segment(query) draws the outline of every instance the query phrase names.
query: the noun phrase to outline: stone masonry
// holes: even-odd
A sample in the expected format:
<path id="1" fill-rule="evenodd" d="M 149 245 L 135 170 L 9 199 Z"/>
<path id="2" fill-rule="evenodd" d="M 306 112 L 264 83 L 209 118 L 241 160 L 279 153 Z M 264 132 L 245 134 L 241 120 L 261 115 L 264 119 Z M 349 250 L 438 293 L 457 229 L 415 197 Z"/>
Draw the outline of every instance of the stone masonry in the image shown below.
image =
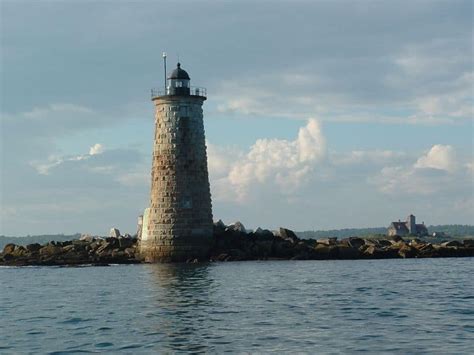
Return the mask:
<path id="1" fill-rule="evenodd" d="M 204 129 L 202 105 L 206 97 L 194 95 L 164 95 L 152 98 L 155 105 L 155 131 L 152 170 L 151 202 L 143 221 L 143 231 L 140 243 L 140 253 L 146 262 L 162 262 L 185 261 L 191 258 L 201 258 L 207 256 L 212 242 L 213 223 Z"/>

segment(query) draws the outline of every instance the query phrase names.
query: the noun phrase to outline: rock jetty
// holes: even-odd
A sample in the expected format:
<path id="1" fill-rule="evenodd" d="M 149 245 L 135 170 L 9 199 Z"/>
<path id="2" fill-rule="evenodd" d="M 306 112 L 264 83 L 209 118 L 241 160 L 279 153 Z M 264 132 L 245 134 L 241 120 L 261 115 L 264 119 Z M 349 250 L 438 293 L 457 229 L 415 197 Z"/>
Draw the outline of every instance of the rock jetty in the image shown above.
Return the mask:
<path id="1" fill-rule="evenodd" d="M 58 242 L 53 241 L 43 245 L 35 243 L 24 246 L 12 244 L 6 244 L 0 256 L 0 265 L 11 265 L 16 266 L 39 265 L 55 266 L 70 265 L 82 265 L 86 264 L 99 265 L 140 263 L 135 254 L 138 239 L 129 237 L 110 237 L 104 238 L 87 236 L 78 240 Z"/>
<path id="2" fill-rule="evenodd" d="M 274 231 L 259 228 L 254 231 L 249 231 L 239 222 L 228 226 L 221 221 L 214 224 L 214 245 L 207 260 L 191 260 L 187 262 L 265 260 L 306 260 L 414 258 L 451 257 L 474 257 L 474 239 L 468 239 L 461 241 L 452 240 L 436 244 L 420 239 L 404 239 L 397 237 L 382 239 L 374 239 L 354 237 L 340 240 L 336 238 L 318 239 L 301 239 L 291 230 L 284 228 Z M 105 238 L 88 236 L 84 236 L 77 240 L 61 242 L 50 242 L 44 245 L 34 244 L 23 246 L 8 243 L 0 254 L 0 265 L 22 266 L 31 265 L 80 265 L 87 264 L 96 265 L 142 263 L 138 250 L 138 242 L 137 237 L 121 236 L 117 229 L 110 236 Z"/>
<path id="3" fill-rule="evenodd" d="M 263 230 L 259 228 L 252 232 L 247 232 L 240 222 L 230 226 L 226 226 L 221 222 L 217 222 L 214 228 L 215 243 L 211 253 L 210 261 L 269 260 L 273 259 L 312 260 L 343 259 L 372 259 L 405 258 L 461 257 L 474 257 L 474 239 L 469 239 L 462 241 L 448 241 L 438 244 L 433 244 L 427 241 L 419 239 L 406 240 L 399 237 L 387 237 L 387 239 L 374 239 L 354 237 L 338 240 L 334 238 L 321 239 L 317 240 L 311 239 L 301 239 L 292 231 L 283 227 L 277 231 Z"/>

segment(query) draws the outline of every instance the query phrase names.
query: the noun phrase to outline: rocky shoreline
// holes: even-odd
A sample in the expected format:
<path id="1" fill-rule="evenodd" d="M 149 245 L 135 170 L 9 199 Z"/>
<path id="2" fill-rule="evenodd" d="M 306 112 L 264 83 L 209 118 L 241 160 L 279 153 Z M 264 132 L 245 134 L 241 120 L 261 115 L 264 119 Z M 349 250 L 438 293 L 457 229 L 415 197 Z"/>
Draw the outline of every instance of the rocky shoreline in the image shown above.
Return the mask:
<path id="1" fill-rule="evenodd" d="M 334 238 L 315 240 L 298 238 L 293 231 L 283 228 L 275 232 L 259 229 L 248 233 L 240 222 L 230 226 L 217 222 L 214 227 L 214 243 L 209 256 L 206 260 L 191 259 L 187 262 L 263 260 L 338 260 L 406 258 L 474 257 L 474 239 L 468 239 L 461 241 L 447 241 L 436 244 L 420 239 L 404 239 L 400 237 L 381 239 L 373 239 L 354 237 L 338 240 Z M 36 243 L 23 246 L 8 243 L 0 254 L 0 266 L 28 266 L 35 265 L 58 266 L 129 264 L 142 263 L 138 250 L 138 238 L 128 236 L 118 236 L 105 238 L 86 236 L 77 240 L 58 242 L 52 242 L 42 245 Z"/>

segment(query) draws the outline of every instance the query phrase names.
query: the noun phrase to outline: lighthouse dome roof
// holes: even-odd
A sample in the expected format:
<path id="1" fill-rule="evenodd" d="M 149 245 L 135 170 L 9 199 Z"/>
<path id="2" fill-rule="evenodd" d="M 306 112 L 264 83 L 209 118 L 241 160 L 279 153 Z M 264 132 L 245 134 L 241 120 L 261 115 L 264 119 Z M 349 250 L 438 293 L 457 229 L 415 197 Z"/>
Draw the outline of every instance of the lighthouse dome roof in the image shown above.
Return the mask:
<path id="1" fill-rule="evenodd" d="M 177 66 L 172 72 L 169 78 L 170 79 L 185 79 L 190 80 L 190 78 L 188 74 L 185 70 L 181 69 L 181 65 L 178 61 Z"/>

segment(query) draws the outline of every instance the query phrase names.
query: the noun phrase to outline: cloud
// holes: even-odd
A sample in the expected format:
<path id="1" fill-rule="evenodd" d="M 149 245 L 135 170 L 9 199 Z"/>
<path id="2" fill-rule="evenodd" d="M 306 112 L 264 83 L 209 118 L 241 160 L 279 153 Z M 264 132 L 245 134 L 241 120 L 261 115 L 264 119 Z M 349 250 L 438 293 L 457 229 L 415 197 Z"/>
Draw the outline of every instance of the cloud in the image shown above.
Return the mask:
<path id="1" fill-rule="evenodd" d="M 104 149 L 103 145 L 97 143 L 90 147 L 88 156 L 87 154 L 72 156 L 59 156 L 51 155 L 46 162 L 36 161 L 29 162 L 37 171 L 39 173 L 43 175 L 48 175 L 51 169 L 53 169 L 67 162 L 76 162 L 86 160 L 90 158 L 95 155 L 103 154 Z M 104 167 L 95 167 L 96 171 L 104 170 Z"/>
<path id="2" fill-rule="evenodd" d="M 103 153 L 104 149 L 104 148 L 102 144 L 96 143 L 96 144 L 91 147 L 90 146 L 89 154 L 91 155 L 95 155 Z"/>
<path id="3" fill-rule="evenodd" d="M 305 126 L 301 127 L 296 138 L 292 140 L 268 139 L 259 139 L 246 151 L 231 151 L 209 144 L 209 167 L 212 180 L 213 197 L 220 201 L 237 201 L 241 203 L 248 203 L 264 196 L 288 202 L 301 194 L 305 195 L 308 188 L 314 187 L 322 188 L 326 185 L 333 187 L 362 189 L 375 185 L 380 193 L 399 197 L 408 195 L 427 196 L 456 190 L 454 196 L 469 189 L 469 170 L 472 165 L 468 162 L 462 163 L 457 157 L 454 148 L 449 145 L 434 145 L 426 152 L 417 158 L 412 153 L 388 150 L 356 150 L 348 152 L 327 152 L 326 142 L 319 121 L 310 118 Z M 458 169 L 462 165 L 466 169 Z"/>
<path id="4" fill-rule="evenodd" d="M 472 180 L 471 163 L 462 161 L 451 146 L 435 145 L 423 153 L 415 154 L 409 151 L 376 150 L 357 150 L 346 152 L 329 151 L 319 121 L 310 119 L 299 131 L 294 140 L 268 139 L 259 139 L 246 150 L 236 150 L 210 144 L 208 153 L 212 195 L 217 211 L 233 211 L 229 220 L 246 218 L 251 222 L 260 224 L 264 221 L 287 220 L 291 223 L 321 223 L 337 214 L 341 219 L 339 223 L 350 220 L 346 226 L 382 224 L 386 221 L 375 222 L 376 216 L 410 211 L 425 215 L 431 220 L 444 221 L 446 209 L 457 210 L 457 221 L 466 219 L 472 209 L 462 210 L 462 206 L 471 206 Z M 364 209 L 364 216 L 358 216 L 356 221 L 352 219 L 356 209 Z"/>
<path id="5" fill-rule="evenodd" d="M 472 46 L 469 38 L 465 36 L 438 36 L 427 41 L 407 41 L 394 43 L 393 48 L 378 48 L 376 44 L 370 44 L 377 52 L 362 57 L 356 50 L 342 53 L 332 53 L 333 58 L 324 56 L 307 58 L 298 58 L 298 64 L 291 67 L 266 67 L 246 75 L 240 75 L 230 79 L 223 78 L 218 84 L 218 113 L 259 117 L 281 117 L 301 119 L 315 115 L 321 116 L 323 120 L 349 122 L 370 122 L 424 124 L 450 124 L 469 121 L 473 115 L 472 96 L 472 88 L 474 84 L 474 74 L 471 63 L 471 52 Z"/>
<path id="6" fill-rule="evenodd" d="M 148 156 L 131 148 L 101 150 L 93 149 L 90 154 L 54 155 L 43 161 L 39 160 L 21 168 L 26 172 L 18 176 L 5 175 L 8 180 L 7 184 L 2 186 L 2 206 L 9 206 L 9 209 L 1 211 L 2 233 L 18 235 L 26 227 L 29 234 L 48 233 L 68 233 L 81 232 L 106 233 L 107 227 L 120 226 L 128 232 L 134 233 L 136 217 L 141 213 L 147 202 L 150 181 Z M 24 221 L 24 215 L 28 215 L 28 222 Z M 96 144 L 91 147 L 98 148 Z"/>
<path id="7" fill-rule="evenodd" d="M 262 186 L 270 186 L 286 194 L 299 189 L 307 180 L 316 164 L 324 159 L 326 152 L 326 143 L 319 122 L 315 119 L 309 119 L 304 127 L 300 128 L 297 137 L 292 141 L 276 139 L 259 139 L 250 147 L 248 153 L 232 151 L 231 156 L 226 155 L 226 150 L 219 150 L 214 145 L 209 145 L 209 168 L 211 176 L 215 178 L 217 190 L 217 198 L 226 199 L 236 198 L 242 202 L 248 199 L 251 191 Z M 231 195 L 228 190 L 233 191 L 235 195 Z"/>
<path id="8" fill-rule="evenodd" d="M 469 170 L 470 162 L 461 163 L 457 157 L 455 150 L 452 146 L 437 144 L 431 147 L 429 151 L 419 157 L 411 164 L 409 159 L 402 165 L 390 165 L 383 167 L 379 173 L 372 177 L 367 178 L 369 182 L 376 185 L 379 191 L 391 195 L 398 195 L 402 196 L 415 195 L 427 195 L 446 194 L 459 197 L 464 195 L 466 191 L 472 191 L 471 174 Z M 459 169 L 462 165 L 466 169 Z"/>
<path id="9" fill-rule="evenodd" d="M 374 183 L 382 193 L 395 196 L 424 195 L 432 195 L 438 192 L 445 187 L 445 184 L 450 184 L 452 181 L 450 177 L 436 169 L 415 169 L 409 166 L 394 166 L 390 167 L 384 167 L 376 177 L 369 177 L 368 181 Z"/>
<path id="10" fill-rule="evenodd" d="M 427 154 L 420 157 L 417 161 L 414 166 L 416 168 L 429 168 L 443 170 L 449 172 L 453 172 L 457 167 L 457 163 L 456 158 L 455 151 L 453 147 L 449 145 L 443 145 L 437 144 L 430 149 Z"/>
<path id="11" fill-rule="evenodd" d="M 5 69 L 2 78 L 2 151 L 2 206 L 36 220 L 29 225 L 22 218 L 7 220 L 10 230 L 28 230 L 32 226 L 53 232 L 87 224 L 99 230 L 107 219 L 130 218 L 135 224 L 133 206 L 144 206 L 148 197 L 149 174 L 153 115 L 147 88 L 160 83 L 162 75 L 154 69 L 162 47 L 173 53 L 186 42 L 183 60 L 194 85 L 206 85 L 210 96 L 205 107 L 208 139 L 212 142 L 229 133 L 231 122 L 244 117 L 274 123 L 273 117 L 302 120 L 314 117 L 327 126 L 328 137 L 338 136 L 327 146 L 324 135 L 317 139 L 308 125 L 301 137 L 284 132 L 279 140 L 266 133 L 246 147 L 242 142 L 248 139 L 234 136 L 241 147 L 209 146 L 209 165 L 216 215 L 233 213 L 234 219 L 255 218 L 261 223 L 280 221 L 298 226 L 375 224 L 373 217 L 415 204 L 443 220 L 455 220 L 461 213 L 450 213 L 452 201 L 472 193 L 472 183 L 465 177 L 469 167 L 462 150 L 473 160 L 469 142 L 455 135 L 472 120 L 472 5 L 470 1 L 442 2 L 415 2 L 403 8 L 393 2 L 260 2 L 252 4 L 253 12 L 239 2 L 203 2 L 186 4 L 187 21 L 178 24 L 173 18 L 183 15 L 183 6 L 173 3 L 148 3 L 123 2 L 112 8 L 103 2 L 68 4 L 44 2 L 32 7 L 23 2 L 9 2 L 4 6 L 2 56 Z M 337 121 L 438 125 L 451 124 L 442 141 L 456 143 L 456 162 L 452 167 L 437 154 L 418 151 L 419 147 L 430 148 L 440 136 L 429 127 L 418 140 L 402 141 L 399 126 L 386 141 L 372 139 L 374 130 L 359 130 L 361 144 L 345 137 L 351 126 L 332 124 Z M 56 205 L 58 211 L 67 211 L 68 224 L 56 224 L 58 214 L 48 213 Z M 257 137 L 255 120 L 247 121 L 240 126 L 243 135 L 247 129 Z M 90 154 L 90 146 L 98 142 L 106 146 L 102 154 Z M 223 118 L 213 127 L 211 114 Z M 170 14 L 156 22 L 156 12 Z M 90 22 L 85 28 L 81 19 L 87 14 Z M 133 45 L 134 51 L 123 51 L 124 44 Z M 379 141 L 378 149 L 363 150 Z M 239 196 L 249 204 L 234 203 Z"/>
<path id="12" fill-rule="evenodd" d="M 406 153 L 397 151 L 376 149 L 377 150 L 354 150 L 347 153 L 331 154 L 331 160 L 334 164 L 338 166 L 342 166 L 346 165 L 348 166 L 359 165 L 365 165 L 369 164 L 377 166 L 390 164 L 395 162 L 399 162 L 406 158 Z"/>

